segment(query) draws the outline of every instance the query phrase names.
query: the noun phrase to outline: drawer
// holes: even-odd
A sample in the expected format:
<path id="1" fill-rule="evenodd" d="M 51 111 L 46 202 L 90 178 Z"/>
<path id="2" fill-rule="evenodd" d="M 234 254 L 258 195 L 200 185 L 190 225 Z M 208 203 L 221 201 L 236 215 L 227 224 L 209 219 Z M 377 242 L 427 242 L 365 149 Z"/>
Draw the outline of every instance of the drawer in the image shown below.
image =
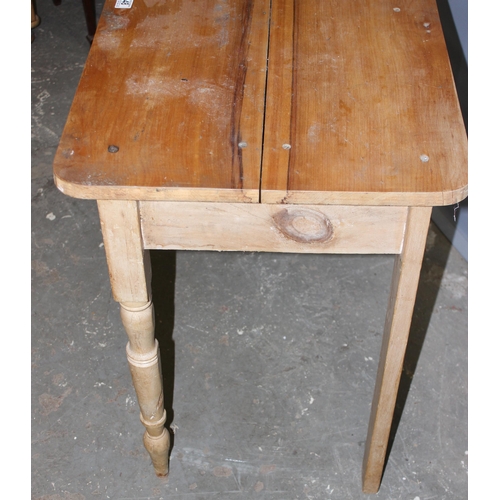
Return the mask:
<path id="1" fill-rule="evenodd" d="M 297 205 L 255 204 L 145 201 L 140 203 L 141 227 L 145 249 L 285 252 L 296 253 L 383 253 L 400 254 L 407 214 L 407 207 Z"/>

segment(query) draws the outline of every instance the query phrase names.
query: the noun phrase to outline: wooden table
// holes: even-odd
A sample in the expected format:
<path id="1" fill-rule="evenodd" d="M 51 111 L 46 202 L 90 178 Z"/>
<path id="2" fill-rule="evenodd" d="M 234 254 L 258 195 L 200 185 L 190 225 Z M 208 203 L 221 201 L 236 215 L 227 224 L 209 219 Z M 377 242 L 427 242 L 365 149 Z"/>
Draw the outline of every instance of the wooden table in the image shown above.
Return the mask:
<path id="1" fill-rule="evenodd" d="M 309 2 L 294 0 L 135 0 L 131 8 L 115 8 L 115 0 L 107 1 L 54 161 L 55 183 L 65 195 L 97 200 L 114 299 L 121 304 L 121 314 L 128 337 L 127 355 L 145 429 L 144 442 L 158 475 L 167 475 L 169 442 L 164 406 L 158 344 L 155 338 L 148 249 L 172 249 L 322 253 L 395 254 L 395 265 L 363 466 L 363 492 L 374 493 L 379 488 L 432 207 L 457 203 L 467 196 L 467 165 L 466 138 L 435 0 L 338 0 Z"/>

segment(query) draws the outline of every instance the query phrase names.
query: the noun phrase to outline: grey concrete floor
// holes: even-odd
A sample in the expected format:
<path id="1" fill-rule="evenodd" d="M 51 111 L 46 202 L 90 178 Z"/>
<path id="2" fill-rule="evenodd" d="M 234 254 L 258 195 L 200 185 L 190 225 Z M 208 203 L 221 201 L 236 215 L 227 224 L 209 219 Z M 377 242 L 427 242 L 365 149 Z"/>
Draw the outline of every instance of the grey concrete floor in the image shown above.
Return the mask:
<path id="1" fill-rule="evenodd" d="M 38 1 L 41 22 L 32 45 L 32 449 L 31 480 L 32 500 L 131 499 L 269 499 L 340 500 L 370 498 L 361 493 L 361 465 L 393 261 L 392 256 L 335 256 L 253 253 L 153 252 L 153 286 L 158 338 L 161 343 L 166 402 L 173 439 L 169 480 L 157 478 L 142 444 L 143 430 L 125 356 L 126 336 L 121 325 L 118 308 L 111 295 L 95 202 L 68 198 L 54 187 L 51 164 L 88 51 L 82 3 L 67 1 L 56 7 L 50 0 Z M 380 492 L 372 498 L 420 500 L 467 498 L 468 473 L 467 404 L 467 263 L 436 228 L 431 225 L 394 424 L 393 438 Z"/>

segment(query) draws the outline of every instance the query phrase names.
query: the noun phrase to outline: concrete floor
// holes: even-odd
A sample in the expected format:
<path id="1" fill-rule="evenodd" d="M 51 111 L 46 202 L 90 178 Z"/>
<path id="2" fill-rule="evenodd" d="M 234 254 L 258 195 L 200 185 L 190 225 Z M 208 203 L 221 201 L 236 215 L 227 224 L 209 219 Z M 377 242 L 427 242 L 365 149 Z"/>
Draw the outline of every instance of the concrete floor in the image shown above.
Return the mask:
<path id="1" fill-rule="evenodd" d="M 379 494 L 371 496 L 361 494 L 361 465 L 393 261 L 391 256 L 332 256 L 246 253 L 172 252 L 153 253 L 154 297 L 157 314 L 157 336 L 161 344 L 167 412 L 174 437 L 169 480 L 156 478 L 142 442 L 143 429 L 125 357 L 126 336 L 122 328 L 117 304 L 112 300 L 95 202 L 64 197 L 54 186 L 50 167 L 88 51 L 82 3 L 66 1 L 56 8 L 50 0 L 37 2 L 41 21 L 32 50 L 32 500 L 133 499 L 193 499 L 343 500 L 368 498 L 422 500 L 467 498 L 468 473 L 467 406 L 467 263 L 436 228 L 431 225 L 394 427 L 396 431 Z"/>

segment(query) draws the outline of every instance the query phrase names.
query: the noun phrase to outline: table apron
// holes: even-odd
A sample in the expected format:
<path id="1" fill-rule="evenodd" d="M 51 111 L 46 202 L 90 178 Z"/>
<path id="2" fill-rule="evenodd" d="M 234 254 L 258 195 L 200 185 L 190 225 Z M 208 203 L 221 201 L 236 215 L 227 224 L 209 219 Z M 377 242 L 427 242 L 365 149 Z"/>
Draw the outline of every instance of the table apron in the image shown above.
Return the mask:
<path id="1" fill-rule="evenodd" d="M 139 208 L 144 249 L 287 252 L 292 253 L 359 254 L 397 254 L 401 253 L 409 207 L 320 205 L 290 205 L 266 204 L 183 202 L 140 201 Z"/>

